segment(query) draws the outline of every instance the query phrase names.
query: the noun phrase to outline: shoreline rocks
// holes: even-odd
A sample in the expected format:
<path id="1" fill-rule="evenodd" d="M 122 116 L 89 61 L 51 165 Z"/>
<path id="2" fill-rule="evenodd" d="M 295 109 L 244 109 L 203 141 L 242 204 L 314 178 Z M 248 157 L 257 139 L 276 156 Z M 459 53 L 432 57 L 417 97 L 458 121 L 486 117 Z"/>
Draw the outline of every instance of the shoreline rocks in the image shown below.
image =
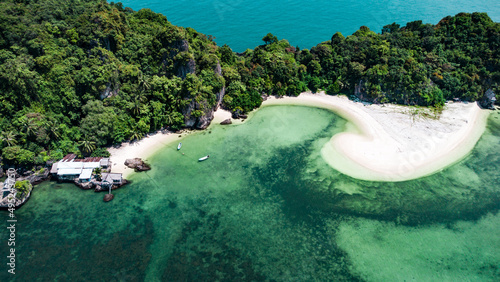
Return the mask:
<path id="1" fill-rule="evenodd" d="M 248 118 L 249 117 L 245 114 L 242 113 L 244 112 L 240 109 L 236 109 L 233 113 L 232 111 L 232 118 L 235 119 L 243 119 L 243 120 Z"/>
<path id="2" fill-rule="evenodd" d="M 5 209 L 9 208 L 11 203 L 13 202 L 15 208 L 18 208 L 28 201 L 34 188 L 34 187 L 29 181 L 29 187 L 27 193 L 21 196 L 23 197 L 22 198 L 18 198 L 17 192 L 18 193 L 17 189 L 15 193 L 10 192 L 6 197 L 2 198 L 0 198 L 0 209 Z M 19 181 L 25 181 L 23 180 L 16 180 L 16 182 Z M 13 198 L 14 198 L 12 202 L 9 200 Z"/>
<path id="3" fill-rule="evenodd" d="M 76 180 L 75 179 L 74 184 L 83 190 L 89 190 L 93 189 L 95 193 L 96 192 L 108 192 L 110 188 L 106 187 L 102 187 L 99 183 L 96 183 L 93 181 L 81 183 Z M 130 182 L 125 179 L 123 179 L 121 184 L 119 185 L 114 184 L 111 186 L 111 190 L 119 189 Z"/>
<path id="4" fill-rule="evenodd" d="M 107 187 L 102 187 L 101 185 L 97 184 L 93 184 L 94 192 L 108 192 L 109 190 L 109 188 Z M 111 186 L 111 190 L 115 190 L 120 188 L 129 183 L 130 182 L 125 179 L 123 179 L 121 185 L 113 185 Z"/>
<path id="5" fill-rule="evenodd" d="M 37 174 L 32 174 L 28 176 L 25 178 L 23 179 L 29 180 L 32 185 L 36 185 L 41 183 L 44 181 L 48 180 L 50 177 L 50 173 L 49 169 L 45 169 L 45 171 L 41 174 L 35 173 Z"/>
<path id="6" fill-rule="evenodd" d="M 138 172 L 142 171 L 146 171 L 151 170 L 151 167 L 147 164 L 140 158 L 136 158 L 132 159 L 127 159 L 124 164 L 128 167 L 131 168 L 136 169 L 134 170 Z"/>
<path id="7" fill-rule="evenodd" d="M 15 205 L 16 208 L 20 207 L 29 200 L 30 197 L 35 185 L 39 184 L 44 181 L 50 179 L 50 172 L 47 168 L 41 173 L 38 172 L 34 173 L 31 171 L 25 172 L 22 177 L 18 173 L 16 169 L 15 174 L 15 180 L 16 182 L 28 180 L 31 186 L 28 193 L 23 196 L 21 200 L 16 197 L 14 206 Z M 0 208 L 7 208 L 9 203 L 8 198 L 10 197 L 6 195 L 6 197 L 0 200 Z"/>
<path id="8" fill-rule="evenodd" d="M 75 185 L 84 190 L 89 190 L 94 188 L 94 184 L 91 182 L 79 183 L 81 182 L 75 181 L 74 180 Z"/>
<path id="9" fill-rule="evenodd" d="M 31 187 L 28 192 L 21 199 L 15 198 L 14 205 L 17 209 L 28 201 L 35 187 L 34 186 L 43 182 L 51 179 L 50 172 L 49 168 L 44 168 L 42 171 L 41 167 L 38 172 L 26 171 L 20 176 L 16 169 L 15 174 L 16 182 L 25 180 L 29 181 Z M 93 182 L 87 182 L 81 183 L 76 179 L 73 183 L 80 188 L 84 190 L 89 190 L 94 189 L 95 192 L 109 191 L 109 188 L 104 188 L 97 184 Z M 0 210 L 8 208 L 9 200 L 8 202 L 9 196 L 4 197 L 6 198 L 0 198 Z M 133 162 L 138 164 L 138 168 L 147 170 L 152 169 L 139 158 L 140 162 Z M 130 182 L 123 178 L 120 185 L 112 185 L 111 189 L 114 190 L 122 187 Z M 112 194 L 112 198 L 108 201 L 112 200 L 114 197 Z M 0 168 L 1 172 L 4 170 Z M 0 183 L 0 187 L 2 187 Z"/>
<path id="10" fill-rule="evenodd" d="M 492 89 L 488 89 L 484 94 L 482 98 L 483 99 L 478 100 L 480 106 L 484 109 L 488 109 L 493 110 L 495 109 L 496 97 L 496 96 L 493 90 Z"/>
<path id="11" fill-rule="evenodd" d="M 223 125 L 227 125 L 232 124 L 232 120 L 230 119 L 231 118 L 227 119 L 221 122 L 220 124 Z"/>

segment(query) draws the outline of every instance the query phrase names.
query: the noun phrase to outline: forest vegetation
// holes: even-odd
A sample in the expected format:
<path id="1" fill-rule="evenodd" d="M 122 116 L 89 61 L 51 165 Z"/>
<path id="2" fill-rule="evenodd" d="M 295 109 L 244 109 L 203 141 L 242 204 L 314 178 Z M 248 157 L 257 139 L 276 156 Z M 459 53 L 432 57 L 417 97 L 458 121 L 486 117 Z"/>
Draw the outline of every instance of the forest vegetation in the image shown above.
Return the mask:
<path id="1" fill-rule="evenodd" d="M 99 0 L 9 0 L 0 2 L 0 151 L 3 165 L 33 166 L 59 159 L 69 151 L 82 155 L 106 155 L 105 146 L 142 138 L 147 133 L 165 128 L 176 130 L 186 127 L 200 127 L 219 103 L 228 110 L 244 113 L 261 106 L 263 95 L 296 96 L 302 92 L 323 90 L 332 95 L 347 94 L 369 102 L 442 107 L 445 101 L 455 98 L 466 101 L 479 100 L 489 88 L 500 98 L 500 24 L 494 22 L 484 13 L 464 13 L 444 18 L 436 25 L 414 21 L 402 26 L 395 23 L 384 26 L 380 34 L 364 26 L 348 37 L 335 32 L 331 39 L 309 49 L 301 49 L 269 33 L 263 37 L 263 44 L 242 53 L 234 53 L 228 45 L 217 46 L 212 36 L 201 34 L 192 29 L 175 26 L 164 16 L 147 9 L 135 11 L 122 5 Z"/>

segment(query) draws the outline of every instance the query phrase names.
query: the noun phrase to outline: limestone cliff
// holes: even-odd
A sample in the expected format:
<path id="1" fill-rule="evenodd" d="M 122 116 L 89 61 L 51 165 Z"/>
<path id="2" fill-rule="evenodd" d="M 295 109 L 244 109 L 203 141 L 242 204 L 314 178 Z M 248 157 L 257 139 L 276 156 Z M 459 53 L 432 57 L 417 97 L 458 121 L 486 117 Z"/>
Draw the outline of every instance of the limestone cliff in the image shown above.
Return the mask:
<path id="1" fill-rule="evenodd" d="M 171 59 L 173 59 L 174 65 L 174 69 L 175 75 L 184 79 L 185 79 L 188 73 L 194 74 L 196 70 L 196 64 L 194 59 L 191 53 L 189 53 L 189 44 L 187 40 L 177 40 L 172 45 L 172 51 L 168 54 Z M 164 64 L 167 62 L 164 58 Z"/>
<path id="2" fill-rule="evenodd" d="M 223 86 L 221 90 L 216 94 L 217 100 L 217 104 L 215 110 L 217 110 L 222 104 L 223 99 L 225 94 L 225 86 Z M 218 77 L 221 77 L 222 75 L 222 71 L 220 63 L 218 60 L 215 68 L 214 71 Z"/>
<path id="3" fill-rule="evenodd" d="M 216 111 L 221 104 L 225 93 L 225 88 L 224 86 L 215 93 L 215 104 L 211 105 L 206 99 L 197 99 L 197 97 L 189 97 L 191 100 L 189 104 L 182 110 L 182 114 L 184 115 L 185 119 L 185 126 L 189 128 L 203 129 L 207 128 L 210 124 L 214 117 L 214 111 Z M 221 77 L 222 73 L 220 63 L 218 60 L 214 70 L 216 76 Z"/>

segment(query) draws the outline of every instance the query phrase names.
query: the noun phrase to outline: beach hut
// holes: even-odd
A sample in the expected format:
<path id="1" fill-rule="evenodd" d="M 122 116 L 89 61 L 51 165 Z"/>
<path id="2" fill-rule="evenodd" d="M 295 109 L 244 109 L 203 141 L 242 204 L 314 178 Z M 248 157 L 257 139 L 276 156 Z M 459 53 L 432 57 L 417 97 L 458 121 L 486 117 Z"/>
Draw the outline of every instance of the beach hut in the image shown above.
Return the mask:
<path id="1" fill-rule="evenodd" d="M 122 183 L 122 174 L 120 173 L 102 173 L 102 180 L 103 182 L 106 181 L 114 185 L 121 185 Z"/>
<path id="2" fill-rule="evenodd" d="M 110 159 L 108 158 L 102 158 L 100 161 L 100 166 L 102 169 L 106 169 L 110 168 Z"/>

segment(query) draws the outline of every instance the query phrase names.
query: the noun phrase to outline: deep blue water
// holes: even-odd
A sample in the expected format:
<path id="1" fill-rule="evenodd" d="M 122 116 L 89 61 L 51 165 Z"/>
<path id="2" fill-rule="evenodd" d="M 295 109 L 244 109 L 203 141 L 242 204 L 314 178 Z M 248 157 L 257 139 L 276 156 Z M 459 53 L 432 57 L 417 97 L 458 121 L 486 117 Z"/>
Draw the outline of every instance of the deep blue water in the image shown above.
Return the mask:
<path id="1" fill-rule="evenodd" d="M 496 22 L 500 22 L 500 1 L 496 0 L 473 1 L 469 0 L 342 0 L 335 1 L 279 0 L 270 1 L 266 0 L 245 1 L 241 0 L 161 0 L 122 0 L 124 6 L 137 10 L 144 8 L 149 8 L 156 12 L 162 13 L 175 25 L 186 27 L 191 27 L 202 33 L 215 36 L 218 45 L 228 44 L 234 51 L 241 52 L 249 48 L 253 48 L 262 43 L 261 38 L 270 31 L 280 39 L 285 38 L 293 45 L 302 48 L 310 48 L 323 41 L 329 40 L 334 33 L 339 31 L 346 36 L 351 34 L 364 25 L 376 32 L 381 32 L 382 26 L 395 22 L 403 26 L 410 21 L 421 20 L 425 23 L 437 24 L 443 17 L 461 12 L 486 12 Z"/>

